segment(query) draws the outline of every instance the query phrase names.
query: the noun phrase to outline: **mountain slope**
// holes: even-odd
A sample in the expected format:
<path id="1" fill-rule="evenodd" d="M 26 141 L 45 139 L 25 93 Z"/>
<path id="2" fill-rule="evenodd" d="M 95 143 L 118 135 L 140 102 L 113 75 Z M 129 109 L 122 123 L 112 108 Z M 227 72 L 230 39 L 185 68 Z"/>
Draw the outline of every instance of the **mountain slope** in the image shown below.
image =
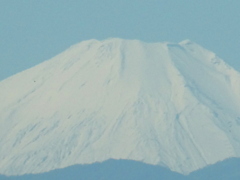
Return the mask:
<path id="1" fill-rule="evenodd" d="M 39 173 L 76 164 L 92 163 L 106 160 L 110 158 L 117 159 L 130 159 L 156 165 L 157 164 L 168 167 L 172 170 L 185 174 L 227 158 L 240 156 L 240 77 L 239 73 L 227 65 L 213 53 L 188 40 L 180 43 L 159 43 L 149 44 L 134 40 L 110 39 L 102 42 L 94 40 L 86 41 L 74 46 L 57 56 L 41 64 L 2 81 L 0 87 L 0 174 L 15 175 L 27 173 Z"/>

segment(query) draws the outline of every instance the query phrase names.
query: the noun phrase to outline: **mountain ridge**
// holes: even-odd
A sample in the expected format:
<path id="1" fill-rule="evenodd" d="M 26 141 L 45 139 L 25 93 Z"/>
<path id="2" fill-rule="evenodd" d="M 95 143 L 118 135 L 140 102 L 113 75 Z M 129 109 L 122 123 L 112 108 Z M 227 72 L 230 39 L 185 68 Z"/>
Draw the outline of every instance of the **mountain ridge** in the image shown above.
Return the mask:
<path id="1" fill-rule="evenodd" d="M 239 171 L 240 159 L 238 158 L 232 158 L 216 163 L 217 164 L 207 166 L 202 169 L 195 171 L 188 175 L 184 175 L 174 172 L 173 172 L 166 168 L 155 165 L 151 165 L 131 160 L 118 160 L 110 159 L 106 161 L 100 163 L 96 163 L 87 165 L 75 165 L 61 169 L 57 169 L 47 172 L 39 174 L 29 174 L 18 176 L 4 176 L 0 175 L 0 180 L 39 180 L 44 179 L 48 180 L 55 179 L 61 180 L 63 179 L 74 180 L 78 180 L 82 179 L 85 180 L 90 179 L 92 180 L 97 179 L 101 179 L 110 180 L 114 179 L 118 180 L 127 179 L 131 180 L 134 179 L 142 180 L 149 179 L 153 180 L 162 179 L 171 180 L 169 179 L 188 180 L 224 180 L 229 179 L 234 180 L 238 180 L 240 175 Z"/>

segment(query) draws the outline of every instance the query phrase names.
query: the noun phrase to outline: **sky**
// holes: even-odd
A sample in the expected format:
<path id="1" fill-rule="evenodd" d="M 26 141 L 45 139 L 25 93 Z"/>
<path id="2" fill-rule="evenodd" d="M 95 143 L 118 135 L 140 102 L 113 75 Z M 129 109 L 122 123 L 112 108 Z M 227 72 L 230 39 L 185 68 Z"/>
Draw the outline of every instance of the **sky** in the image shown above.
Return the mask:
<path id="1" fill-rule="evenodd" d="M 0 0 L 0 81 L 6 78 L 49 59 L 65 50 L 71 46 L 84 40 L 93 39 L 103 40 L 108 38 L 115 37 L 127 39 L 137 39 L 146 42 L 159 42 L 163 41 L 178 42 L 189 39 L 214 52 L 226 62 L 240 72 L 240 0 L 167 0 L 56 0 Z"/>

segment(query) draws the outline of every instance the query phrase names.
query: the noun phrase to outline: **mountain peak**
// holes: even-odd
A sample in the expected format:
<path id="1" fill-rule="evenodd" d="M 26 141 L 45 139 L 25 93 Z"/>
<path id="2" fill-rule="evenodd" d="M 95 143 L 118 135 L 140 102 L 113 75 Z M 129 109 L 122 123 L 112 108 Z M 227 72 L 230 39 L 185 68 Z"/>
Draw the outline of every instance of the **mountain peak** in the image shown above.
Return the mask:
<path id="1" fill-rule="evenodd" d="M 182 41 L 178 44 L 184 45 L 189 44 L 194 44 L 194 42 L 188 39 L 186 39 Z"/>
<path id="2" fill-rule="evenodd" d="M 39 173 L 76 164 L 87 164 L 112 159 L 130 159 L 152 164 L 164 165 L 174 171 L 180 172 L 185 174 L 227 158 L 240 156 L 240 94 L 240 77 L 239 73 L 230 68 L 211 52 L 199 46 L 185 46 L 191 42 L 185 41 L 178 43 L 146 43 L 136 40 L 123 40 L 114 38 L 102 41 L 94 40 L 85 41 L 75 45 L 50 60 L 16 75 L 0 83 L 0 173 L 11 175 L 30 173 Z"/>

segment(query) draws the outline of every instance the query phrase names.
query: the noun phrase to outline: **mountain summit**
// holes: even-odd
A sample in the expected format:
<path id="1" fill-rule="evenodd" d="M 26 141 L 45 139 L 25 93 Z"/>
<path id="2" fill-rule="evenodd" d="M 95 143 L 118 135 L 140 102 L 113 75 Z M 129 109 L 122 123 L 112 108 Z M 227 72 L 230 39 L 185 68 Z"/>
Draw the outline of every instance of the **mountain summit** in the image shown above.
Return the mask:
<path id="1" fill-rule="evenodd" d="M 87 164 L 104 161 L 110 159 L 129 159 L 167 167 L 174 171 L 186 174 L 203 167 L 231 157 L 240 157 L 240 74 L 211 52 L 188 40 L 178 43 L 145 43 L 135 40 L 109 39 L 104 41 L 91 40 L 82 42 L 69 48 L 64 52 L 49 60 L 0 82 L 0 173 L 8 175 L 19 175 L 27 173 L 39 173 L 76 164 Z"/>

